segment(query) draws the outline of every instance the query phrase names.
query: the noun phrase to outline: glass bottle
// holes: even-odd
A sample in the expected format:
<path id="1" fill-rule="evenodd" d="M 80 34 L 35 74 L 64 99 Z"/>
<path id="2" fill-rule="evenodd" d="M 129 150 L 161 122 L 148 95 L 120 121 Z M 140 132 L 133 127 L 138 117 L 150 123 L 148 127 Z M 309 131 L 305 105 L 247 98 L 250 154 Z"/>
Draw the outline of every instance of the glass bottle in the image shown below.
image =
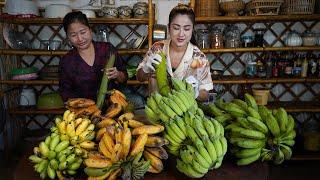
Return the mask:
<path id="1" fill-rule="evenodd" d="M 317 64 L 316 60 L 313 55 L 310 55 L 308 66 L 308 77 L 312 77 L 316 76 L 317 70 Z"/>
<path id="2" fill-rule="evenodd" d="M 273 66 L 272 71 L 272 76 L 274 77 L 278 77 L 279 73 L 277 61 L 277 56 L 275 53 L 272 57 L 272 61 L 273 65 L 272 68 Z"/>
<path id="3" fill-rule="evenodd" d="M 272 59 L 270 55 L 271 54 L 269 54 L 266 60 L 266 67 L 265 65 L 266 69 L 265 67 L 266 71 L 266 77 L 268 78 L 272 77 L 272 70 L 273 66 L 272 63 Z"/>
<path id="4" fill-rule="evenodd" d="M 308 65 L 307 57 L 306 55 L 302 63 L 301 76 L 302 77 L 307 77 Z"/>
<path id="5" fill-rule="evenodd" d="M 256 64 L 257 72 L 257 76 L 260 77 L 266 77 L 266 73 L 264 65 L 260 59 L 259 58 Z"/>
<path id="6" fill-rule="evenodd" d="M 254 43 L 255 47 L 263 47 L 264 41 L 264 34 L 266 30 L 267 29 L 261 28 L 255 28 L 257 29 L 253 29 L 253 30 L 255 34 L 254 39 Z"/>

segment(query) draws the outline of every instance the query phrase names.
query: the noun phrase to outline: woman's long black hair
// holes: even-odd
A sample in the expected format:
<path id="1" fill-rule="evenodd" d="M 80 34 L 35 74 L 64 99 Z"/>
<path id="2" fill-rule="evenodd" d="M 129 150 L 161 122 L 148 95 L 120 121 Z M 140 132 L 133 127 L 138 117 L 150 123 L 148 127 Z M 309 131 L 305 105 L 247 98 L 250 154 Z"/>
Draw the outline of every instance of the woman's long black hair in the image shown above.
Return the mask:
<path id="1" fill-rule="evenodd" d="M 65 17 L 63 19 L 63 26 L 64 30 L 66 33 L 67 34 L 70 23 L 71 24 L 75 22 L 79 22 L 86 26 L 90 28 L 90 26 L 88 20 L 88 19 L 85 14 L 84 14 L 80 11 L 74 11 L 72 12 L 71 12 L 65 15 Z"/>
<path id="2" fill-rule="evenodd" d="M 170 29 L 170 25 L 173 19 L 178 15 L 187 15 L 193 24 L 193 29 L 192 36 L 190 42 L 195 45 L 197 45 L 196 39 L 195 36 L 195 27 L 194 29 L 195 21 L 195 14 L 193 10 L 188 6 L 184 4 L 178 4 L 177 6 L 172 9 L 169 15 L 169 22 L 168 26 Z"/>

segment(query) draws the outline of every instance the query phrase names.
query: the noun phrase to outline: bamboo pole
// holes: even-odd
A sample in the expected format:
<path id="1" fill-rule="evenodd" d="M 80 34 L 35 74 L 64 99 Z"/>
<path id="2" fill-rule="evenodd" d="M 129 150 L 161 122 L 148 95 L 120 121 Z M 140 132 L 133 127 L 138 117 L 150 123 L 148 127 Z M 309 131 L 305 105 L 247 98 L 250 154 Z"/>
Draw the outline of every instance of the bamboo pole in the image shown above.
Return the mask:
<path id="1" fill-rule="evenodd" d="M 153 32 L 154 18 L 154 13 L 152 0 L 148 0 L 148 12 L 149 16 L 148 23 L 148 48 L 151 48 L 153 42 L 152 41 Z"/>

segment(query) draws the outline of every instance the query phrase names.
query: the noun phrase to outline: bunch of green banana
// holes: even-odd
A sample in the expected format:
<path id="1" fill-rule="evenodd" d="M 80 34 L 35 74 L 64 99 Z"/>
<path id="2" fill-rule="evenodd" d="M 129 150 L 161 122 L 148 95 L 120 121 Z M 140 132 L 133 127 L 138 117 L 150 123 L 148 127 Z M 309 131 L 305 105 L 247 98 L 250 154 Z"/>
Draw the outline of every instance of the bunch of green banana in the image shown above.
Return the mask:
<path id="1" fill-rule="evenodd" d="M 81 167 L 82 161 L 82 157 L 75 152 L 75 147 L 71 146 L 69 140 L 61 140 L 61 136 L 56 133 L 52 133 L 51 135 L 47 136 L 44 141 L 40 142 L 39 147 L 34 147 L 34 154 L 28 157 L 30 161 L 35 164 L 34 167 L 35 171 L 40 174 L 41 179 L 45 179 L 47 177 L 54 180 L 58 173 L 60 173 L 72 175 L 76 174 L 76 170 Z"/>
<path id="2" fill-rule="evenodd" d="M 69 140 L 72 146 L 73 144 L 77 150 L 77 152 L 91 150 L 95 149 L 96 146 L 94 142 L 92 141 L 95 137 L 95 132 L 94 130 L 95 126 L 91 121 L 90 119 L 86 118 L 74 118 L 76 117 L 75 113 L 67 109 L 64 113 L 62 118 L 58 117 L 55 118 L 56 129 L 55 127 L 52 128 L 55 132 L 60 134 L 62 140 Z M 87 153 L 83 153 L 84 157 Z"/>
<path id="3" fill-rule="evenodd" d="M 283 107 L 272 111 L 264 106 L 258 106 L 252 95 L 245 93 L 245 100 L 235 99 L 230 102 L 219 102 L 220 111 L 226 113 L 230 114 L 233 118 L 225 128 L 227 132 L 229 142 L 232 144 L 231 148 L 231 152 L 238 158 L 237 163 L 239 165 L 246 165 L 260 159 L 264 161 L 272 161 L 276 164 L 280 164 L 286 159 L 290 159 L 292 154 L 291 146 L 293 146 L 295 141 L 294 140 L 296 133 L 294 128 L 295 124 L 293 117 L 286 112 Z M 216 117 L 222 116 L 220 115 Z"/>
<path id="4" fill-rule="evenodd" d="M 147 101 L 147 105 L 145 107 L 145 112 L 149 121 L 156 124 L 156 123 L 167 122 L 172 118 L 176 116 L 183 116 L 183 114 L 196 106 L 197 106 L 197 104 L 192 93 L 186 90 L 173 90 L 171 94 L 170 92 L 167 97 L 163 96 L 158 93 L 155 93 L 151 94 Z"/>

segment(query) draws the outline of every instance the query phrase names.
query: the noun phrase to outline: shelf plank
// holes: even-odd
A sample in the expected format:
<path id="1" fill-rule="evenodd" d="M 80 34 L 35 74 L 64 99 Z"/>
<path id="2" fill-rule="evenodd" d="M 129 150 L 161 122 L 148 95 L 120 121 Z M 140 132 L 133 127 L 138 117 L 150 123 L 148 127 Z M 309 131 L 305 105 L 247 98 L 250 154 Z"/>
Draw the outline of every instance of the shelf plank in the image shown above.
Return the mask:
<path id="1" fill-rule="evenodd" d="M 61 18 L 45 18 L 41 17 L 29 18 L 15 18 L 11 17 L 13 18 L 2 18 L 1 22 L 13 24 L 23 24 L 42 25 L 61 25 L 62 27 L 62 23 L 63 19 Z M 105 18 L 101 17 L 103 18 L 89 18 L 89 23 L 92 24 L 148 24 L 149 21 L 147 17 L 145 18 L 127 18 L 129 19 L 123 18 Z"/>
<path id="2" fill-rule="evenodd" d="M 320 112 L 320 102 L 312 101 L 307 101 L 291 102 L 285 101 L 287 102 L 268 102 L 267 108 L 268 107 L 272 109 L 275 109 L 280 107 L 284 107 L 285 108 L 287 112 L 291 113 L 300 112 L 304 112 L 313 113 Z"/>
<path id="3" fill-rule="evenodd" d="M 241 76 L 227 76 L 217 77 L 213 76 L 213 81 L 212 79 L 213 84 L 252 84 L 257 83 L 261 84 L 276 83 L 318 83 L 320 82 L 320 78 L 314 77 L 302 78 L 298 77 L 286 78 L 249 78 Z"/>
<path id="4" fill-rule="evenodd" d="M 318 51 L 320 50 L 320 46 L 316 46 L 306 47 L 301 46 L 297 47 L 258 47 L 240 48 L 228 48 L 210 49 L 202 49 L 201 51 L 207 54 L 214 53 L 225 53 L 250 52 L 263 52 L 268 51 L 266 52 L 273 51 Z"/>
<path id="5" fill-rule="evenodd" d="M 59 85 L 59 80 L 0 80 L 0 84 L 15 85 Z M 128 80 L 127 83 L 127 85 L 144 85 L 148 84 L 148 81 L 141 82 L 136 80 Z"/>
<path id="6" fill-rule="evenodd" d="M 210 49 L 202 49 L 203 52 L 207 54 L 214 53 L 233 53 L 250 52 L 279 51 L 320 51 L 320 46 L 313 46 L 309 47 L 266 47 L 260 48 L 262 47 L 242 48 L 232 48 Z M 61 56 L 65 55 L 68 51 L 64 50 L 57 50 L 53 51 L 43 50 L 34 50 L 32 49 L 28 50 L 6 49 L 0 49 L 0 54 L 5 55 L 41 55 L 46 56 L 44 55 L 51 56 Z M 118 49 L 119 54 L 122 55 L 145 54 L 146 53 L 148 49 Z"/>
<path id="7" fill-rule="evenodd" d="M 301 101 L 303 102 L 268 102 L 268 103 L 267 107 L 272 109 L 276 108 L 283 107 L 285 108 L 287 112 L 292 113 L 306 112 L 310 112 L 314 113 L 316 112 L 320 112 L 320 103 L 318 102 L 305 102 Z M 12 114 L 17 114 L 21 115 L 26 114 L 61 114 L 63 113 L 65 109 L 63 108 L 59 109 L 47 110 L 41 110 L 34 108 L 36 107 L 26 108 L 17 107 L 9 109 L 9 113 Z"/>
<path id="8" fill-rule="evenodd" d="M 41 115 L 42 114 L 63 114 L 63 113 L 65 110 L 65 108 L 58 109 L 54 109 L 46 110 L 37 109 L 34 107 L 28 108 L 17 107 L 9 109 L 9 113 L 12 114 L 18 115 L 33 114 Z"/>
<path id="9" fill-rule="evenodd" d="M 248 22 L 252 23 L 259 22 L 267 22 L 265 21 L 272 22 L 278 22 L 297 21 L 316 21 L 320 20 L 320 15 L 316 14 L 311 14 L 313 15 L 285 15 L 265 16 L 235 16 L 237 17 L 231 16 L 227 16 L 207 17 L 196 17 L 196 22 L 199 23 L 223 23 L 221 24 L 230 23 Z"/>
<path id="10" fill-rule="evenodd" d="M 212 80 L 213 84 L 258 84 L 279 83 L 320 83 L 320 78 L 313 77 L 307 78 L 255 78 L 250 78 L 235 76 L 230 77 L 228 76 L 224 76 L 217 79 L 215 76 Z M 58 85 L 60 81 L 56 80 L 0 80 L 0 84 L 17 85 Z M 129 85 L 146 85 L 149 83 L 146 81 L 142 82 L 135 80 L 128 80 L 127 83 Z"/>
<path id="11" fill-rule="evenodd" d="M 293 161 L 319 161 L 320 159 L 320 153 L 318 152 L 301 152 L 295 153 L 295 151 L 293 151 L 293 154 L 291 159 L 288 160 Z"/>
<path id="12" fill-rule="evenodd" d="M 61 56 L 65 55 L 68 51 L 64 50 L 57 50 L 53 51 L 43 50 L 31 50 L 33 49 L 27 50 L 8 49 L 0 49 L 0 54 L 5 55 L 31 55 L 38 56 L 42 55 L 43 56 Z M 128 55 L 141 54 L 145 54 L 147 51 L 147 49 L 118 49 L 118 53 L 121 55 Z"/>

